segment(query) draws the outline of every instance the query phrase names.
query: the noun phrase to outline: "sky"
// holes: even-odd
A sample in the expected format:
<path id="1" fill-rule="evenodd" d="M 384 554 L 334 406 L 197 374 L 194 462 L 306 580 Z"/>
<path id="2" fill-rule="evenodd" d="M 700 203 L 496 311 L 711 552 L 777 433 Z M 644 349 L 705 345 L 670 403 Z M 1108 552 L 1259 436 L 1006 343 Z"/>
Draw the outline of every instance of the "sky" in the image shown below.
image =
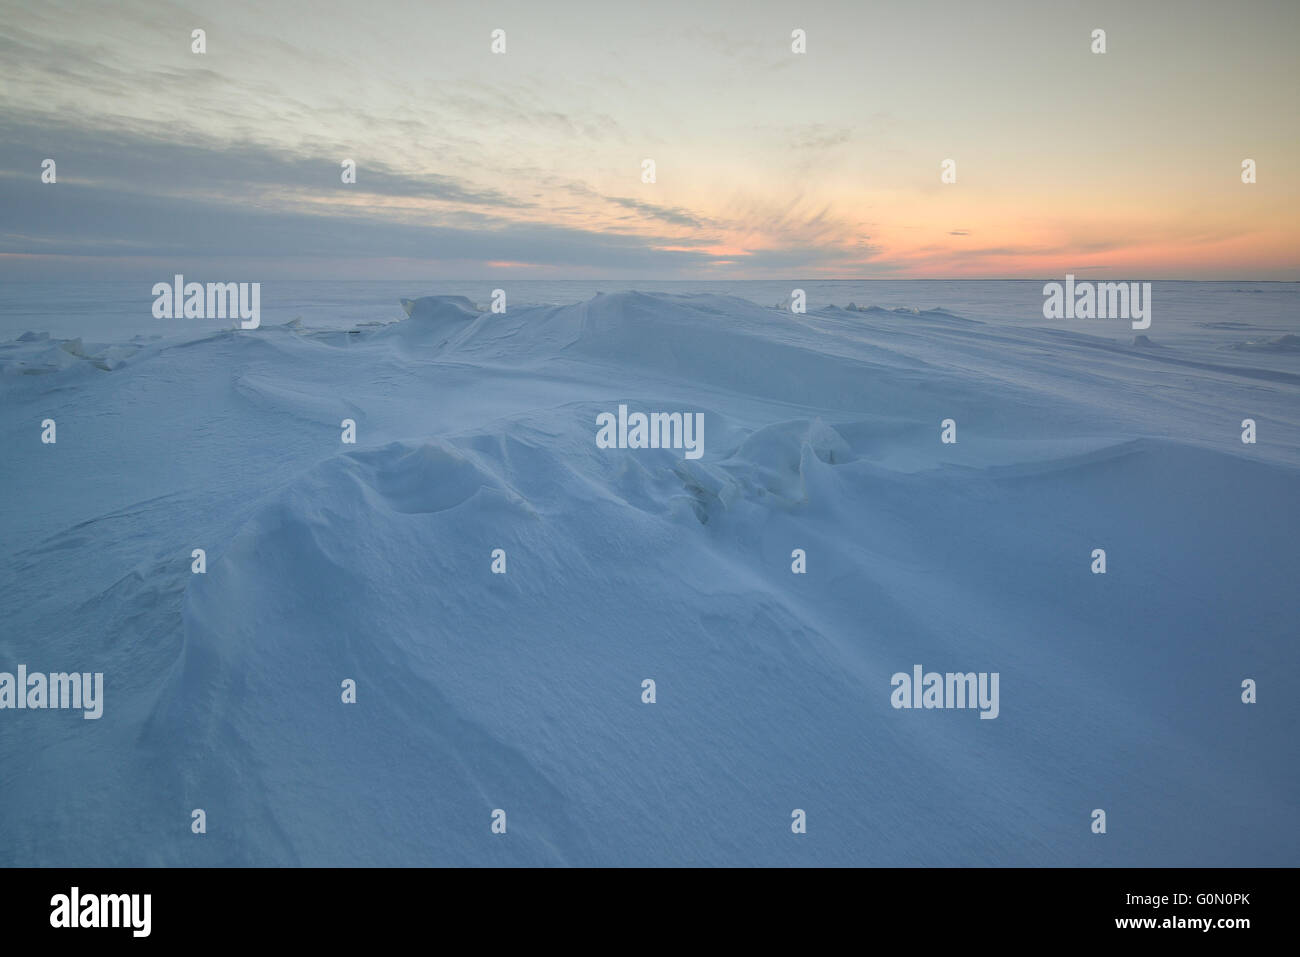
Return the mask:
<path id="1" fill-rule="evenodd" d="M 405 0 L 199 3 L 0 0 L 0 280 L 190 277 L 197 279 L 539 279 L 1060 278 L 1297 280 L 1300 276 L 1299 4 L 1294 0 L 1091 2 L 926 0 L 866 2 L 520 2 Z M 1241 183 L 1242 160 L 1255 160 L 1257 182 Z M 1092 53 L 1092 30 L 1106 30 L 1106 53 Z M 206 53 L 192 52 L 192 30 L 206 31 Z M 44 159 L 55 160 L 56 183 L 41 182 Z M 356 183 L 342 183 L 342 162 L 356 162 Z M 806 32 L 806 53 L 792 52 L 793 30 Z M 492 52 L 492 31 L 504 30 L 505 53 Z M 954 161 L 956 182 L 941 182 L 943 161 Z M 643 182 L 643 161 L 654 161 L 655 182 Z"/>

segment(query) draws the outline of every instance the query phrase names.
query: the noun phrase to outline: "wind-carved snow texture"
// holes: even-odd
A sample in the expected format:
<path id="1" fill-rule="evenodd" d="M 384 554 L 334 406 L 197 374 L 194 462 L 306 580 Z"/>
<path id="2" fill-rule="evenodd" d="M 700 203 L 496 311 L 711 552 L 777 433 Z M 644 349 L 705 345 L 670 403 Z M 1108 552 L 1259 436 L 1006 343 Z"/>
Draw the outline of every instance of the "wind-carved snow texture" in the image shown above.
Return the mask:
<path id="1" fill-rule="evenodd" d="M 1296 764 L 1298 383 L 1285 344 L 1199 351 L 1161 337 L 1103 341 L 1083 327 L 1014 328 L 938 310 L 818 309 L 798 316 L 727 297 L 617 293 L 562 307 L 512 307 L 502 316 L 449 297 L 413 300 L 400 322 L 313 333 L 307 321 L 111 348 L 29 337 L 0 346 L 4 493 L 0 665 L 105 672 L 104 718 L 10 710 L 0 721 L 5 864 L 425 864 L 1244 865 L 1297 863 L 1300 780 Z M 918 663 L 928 670 L 1000 672 L 1001 715 L 987 722 L 968 710 L 894 711 L 889 677 Z M 674 449 L 597 449 L 595 417 L 618 406 L 704 412 L 705 456 L 693 462 Z M 58 444 L 40 445 L 38 422 L 57 420 Z M 1259 681 L 1259 705 L 1240 702 L 1243 678 Z M 1244 417 L 1259 421 L 1259 444 L 1241 444 Z M 1092 808 L 1107 810 L 1108 834 L 1090 833 Z M 490 833 L 492 809 L 508 811 L 508 834 Z M 190 809 L 206 810 L 208 833 L 190 833 Z M 340 443 L 341 419 L 356 420 L 357 445 Z M 190 574 L 194 547 L 207 549 L 207 574 Z M 1090 574 L 1095 547 L 1107 549 L 1108 574 Z M 808 834 L 790 833 L 794 807 L 808 812 Z M 492 549 L 506 550 L 507 574 L 490 574 Z M 938 441 L 945 418 L 957 421 L 957 444 Z M 794 548 L 807 552 L 807 575 L 790 573 Z M 357 681 L 357 704 L 340 702 L 343 679 Z M 657 682 L 657 703 L 641 703 L 642 679 Z"/>

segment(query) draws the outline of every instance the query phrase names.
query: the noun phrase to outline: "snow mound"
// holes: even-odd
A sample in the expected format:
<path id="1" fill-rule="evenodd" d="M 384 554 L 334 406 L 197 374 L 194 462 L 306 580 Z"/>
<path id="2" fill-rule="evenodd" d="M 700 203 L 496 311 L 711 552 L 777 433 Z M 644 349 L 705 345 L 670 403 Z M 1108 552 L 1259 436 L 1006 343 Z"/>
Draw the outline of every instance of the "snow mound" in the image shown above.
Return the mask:
<path id="1" fill-rule="evenodd" d="M 0 377 L 44 375 L 89 367 L 103 371 L 114 371 L 138 352 L 141 346 L 133 344 L 98 346 L 86 346 L 81 338 L 65 339 L 52 339 L 48 334 L 27 332 L 11 342 L 0 344 Z"/>
<path id="2" fill-rule="evenodd" d="M 685 460 L 673 468 L 686 490 L 694 497 L 693 511 L 701 523 L 707 523 L 714 508 L 727 509 L 740 500 L 754 501 L 765 507 L 790 508 L 810 505 L 811 490 L 817 486 L 816 472 L 824 466 L 848 463 L 857 458 L 850 446 L 836 430 L 818 419 L 782 423 L 764 427 L 748 435 L 730 455 L 716 463 Z"/>
<path id="3" fill-rule="evenodd" d="M 448 319 L 470 319 L 478 317 L 479 311 L 473 302 L 462 296 L 439 295 L 418 298 L 414 300 L 401 299 L 400 303 L 408 317 L 417 321 L 426 320 L 438 321 Z"/>

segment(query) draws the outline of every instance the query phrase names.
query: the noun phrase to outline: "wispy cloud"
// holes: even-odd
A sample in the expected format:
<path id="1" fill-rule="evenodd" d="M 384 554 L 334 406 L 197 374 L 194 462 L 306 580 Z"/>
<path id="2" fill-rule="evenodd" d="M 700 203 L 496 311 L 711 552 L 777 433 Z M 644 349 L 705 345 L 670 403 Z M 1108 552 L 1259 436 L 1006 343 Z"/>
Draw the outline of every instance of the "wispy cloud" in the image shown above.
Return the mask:
<path id="1" fill-rule="evenodd" d="M 1300 77 L 1289 43 L 1300 24 L 1300 7 L 1260 0 L 1259 16 L 1242 22 L 1212 11 L 1173 38 L 1160 28 L 1178 7 L 1161 0 L 1111 13 L 1111 35 L 1126 37 L 1125 57 L 1091 58 L 1074 17 L 1051 9 L 1029 19 L 949 1 L 868 9 L 847 0 L 796 13 L 776 0 L 717 6 L 662 0 L 653 11 L 566 0 L 566 18 L 536 3 L 505 0 L 490 7 L 399 2 L 360 7 L 337 0 L 215 3 L 124 0 L 101 6 L 58 0 L 33 6 L 0 0 L 0 200 L 0 251 L 24 261 L 256 255 L 268 271 L 318 258 L 321 272 L 365 276 L 374 264 L 600 271 L 661 276 L 889 275 L 1044 274 L 1069 261 L 1203 275 L 1206 262 L 1241 275 L 1294 275 L 1299 262 L 1300 137 L 1288 96 Z M 1100 148 L 1086 148 L 1055 128 L 1057 118 L 1078 115 L 1105 125 Z M 1218 72 L 1180 73 L 1188 43 L 1214 46 Z M 1234 182 L 1235 153 L 1254 156 L 1265 173 L 1249 190 Z M 958 183 L 940 184 L 937 164 L 949 156 L 958 162 Z M 58 161 L 58 185 L 39 184 L 39 162 Z M 508 54 L 490 53 L 489 30 L 507 29 Z M 808 54 L 790 52 L 794 26 L 808 30 Z M 208 53 L 189 51 L 194 28 L 207 30 Z M 340 183 L 340 162 L 357 161 L 357 183 Z M 657 161 L 657 182 L 641 183 L 641 162 Z M 1188 133 L 1214 125 L 1213 141 Z M 1226 115 L 1217 102 L 1243 104 Z"/>

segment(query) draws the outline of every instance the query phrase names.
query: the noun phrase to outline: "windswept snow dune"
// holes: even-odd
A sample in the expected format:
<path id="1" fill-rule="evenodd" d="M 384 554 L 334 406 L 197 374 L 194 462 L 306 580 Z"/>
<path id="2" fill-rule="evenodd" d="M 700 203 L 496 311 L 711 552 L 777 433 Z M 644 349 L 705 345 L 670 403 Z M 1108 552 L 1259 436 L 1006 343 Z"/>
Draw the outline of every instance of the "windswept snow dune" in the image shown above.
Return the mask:
<path id="1" fill-rule="evenodd" d="M 941 309 L 818 308 L 799 316 L 730 296 L 624 292 L 494 314 L 459 296 L 406 299 L 402 321 L 319 332 L 303 322 L 122 346 L 33 336 L 0 345 L 3 458 L 0 670 L 103 671 L 104 717 L 57 711 L 0 711 L 4 864 L 1296 865 L 1300 860 L 1297 678 L 1300 371 L 1288 335 L 1235 349 L 1162 333 L 1159 320 L 1139 342 L 1094 337 L 1086 325 L 1038 328 L 973 319 Z M 891 675 L 924 671 L 998 673 L 999 711 L 893 708 Z M 702 457 L 677 448 L 598 448 L 597 416 L 630 410 L 703 415 Z M 43 419 L 57 420 L 57 444 L 39 443 Z M 1258 681 L 1259 703 L 1241 703 L 1243 679 Z M 1091 574 L 1093 548 L 1107 550 L 1107 574 Z M 206 549 L 206 574 L 191 574 L 191 549 Z M 1107 811 L 1107 834 L 1089 831 L 1094 807 Z M 193 808 L 206 811 L 207 834 L 190 833 Z M 790 832 L 794 808 L 807 811 L 807 834 Z M 1258 421 L 1258 443 L 1240 441 L 1246 417 Z M 940 442 L 942 420 L 956 421 L 957 444 Z M 340 442 L 342 419 L 355 422 L 356 445 Z M 792 550 L 806 552 L 807 574 L 792 574 Z M 343 679 L 356 681 L 356 704 L 341 703 Z M 507 834 L 491 833 L 496 808 L 507 811 Z M 493 550 L 505 550 L 507 573 L 491 573 Z M 1238 342 L 1264 341 L 1247 329 L 1223 329 Z M 656 682 L 656 703 L 642 703 L 645 678 Z"/>

